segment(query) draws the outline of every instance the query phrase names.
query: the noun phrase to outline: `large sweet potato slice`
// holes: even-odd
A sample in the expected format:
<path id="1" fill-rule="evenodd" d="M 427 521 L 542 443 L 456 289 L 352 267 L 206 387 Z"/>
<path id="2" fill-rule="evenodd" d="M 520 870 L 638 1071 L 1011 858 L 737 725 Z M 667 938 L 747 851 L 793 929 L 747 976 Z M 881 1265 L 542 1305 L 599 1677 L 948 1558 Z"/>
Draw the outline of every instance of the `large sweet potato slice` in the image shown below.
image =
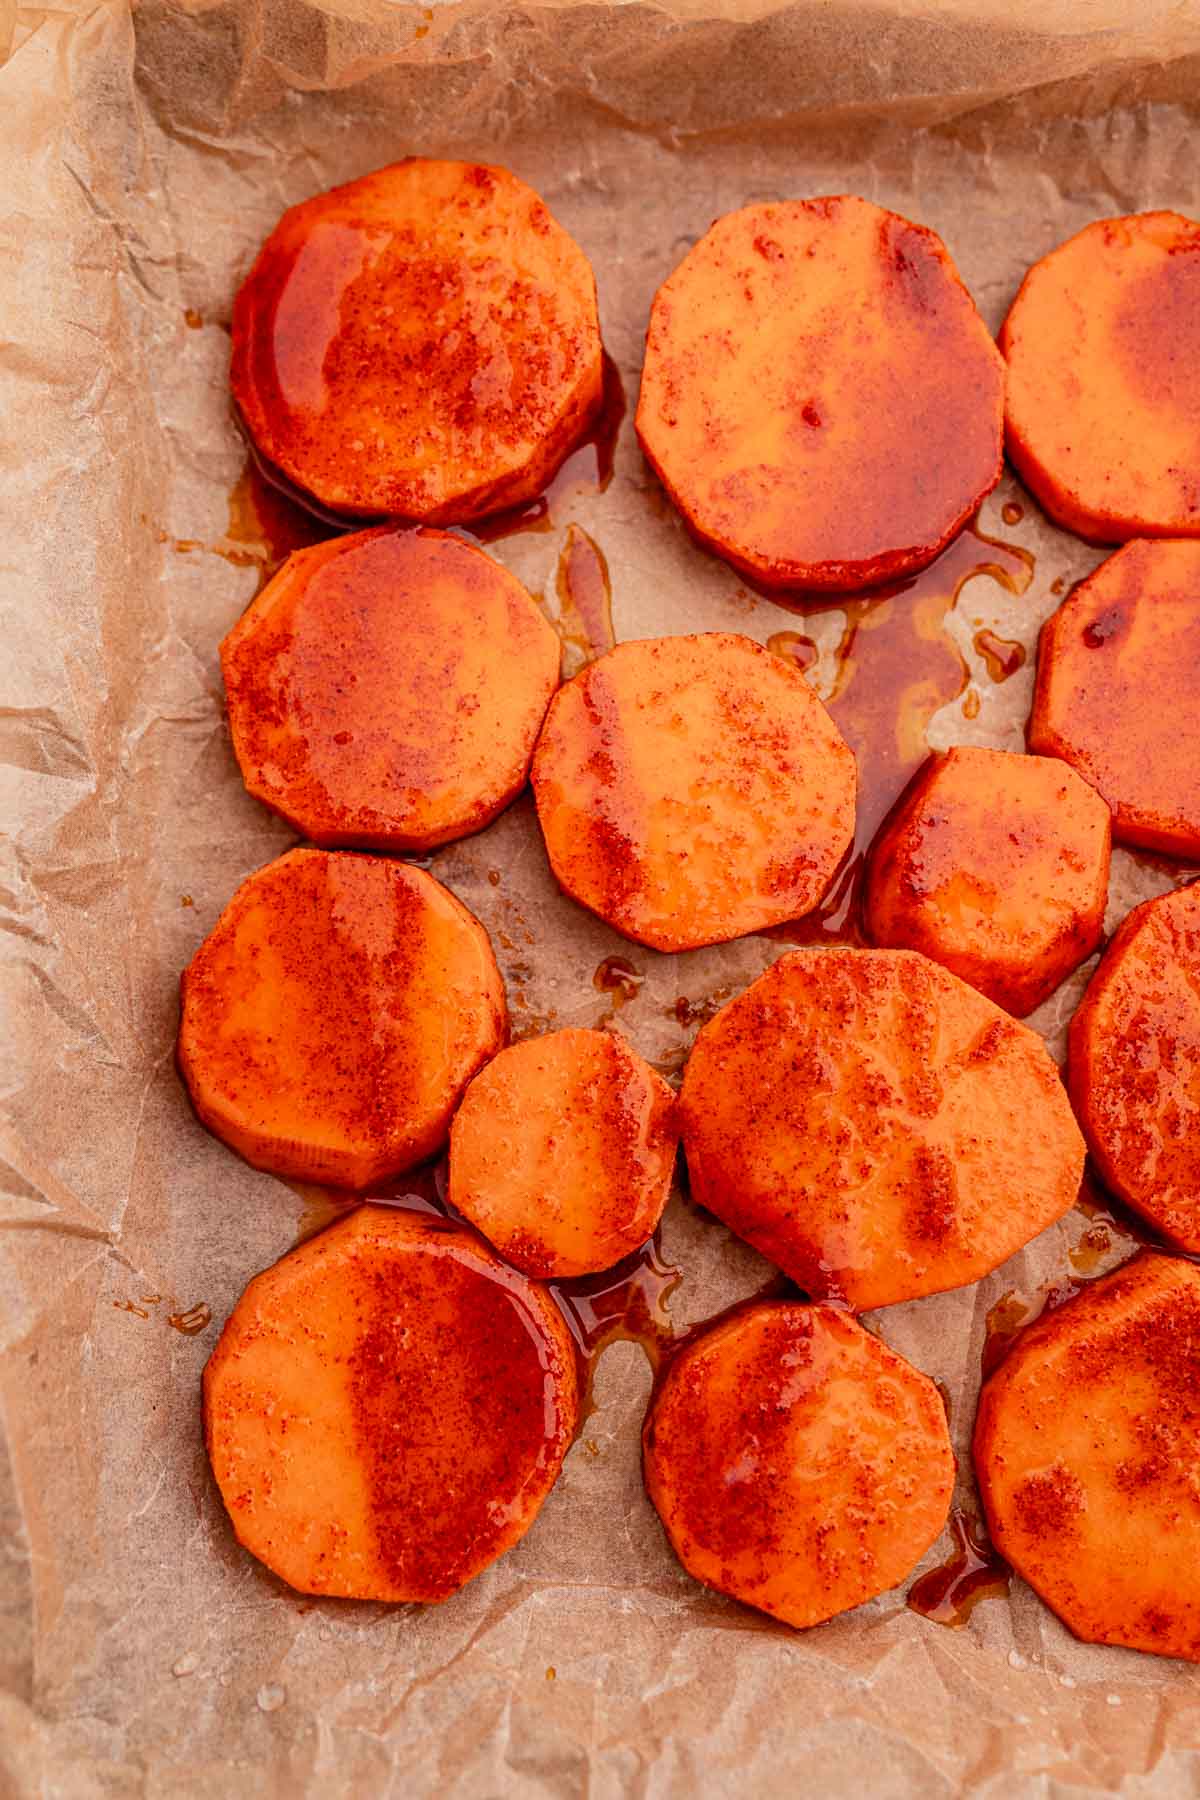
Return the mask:
<path id="1" fill-rule="evenodd" d="M 535 740 L 559 674 L 560 640 L 519 582 L 483 552 L 444 532 L 382 528 L 320 544 L 292 555 L 225 639 L 221 652 L 234 746 L 248 789 L 317 843 L 399 850 L 428 849 L 486 826 L 524 785 Z"/>
<path id="2" fill-rule="evenodd" d="M 798 1627 L 812 1626 L 892 1588 L 908 1574 L 945 1525 L 956 1471 L 942 1401 L 934 1383 L 853 1320 L 829 1306 L 777 1303 L 748 1308 L 699 1336 L 675 1357 L 646 1417 L 643 1466 L 647 1488 L 681 1564 L 698 1580 Z"/>
<path id="3" fill-rule="evenodd" d="M 1200 1311 L 1200 1267 L 1153 1252 L 1144 1253 L 1027 1328 L 981 1392 L 974 1439 L 975 1467 L 994 1544 L 1079 1638 L 1200 1661 Z"/>
<path id="4" fill-rule="evenodd" d="M 503 986 L 485 929 L 447 889 L 423 871 L 382 858 L 297 849 L 271 863 L 243 882 L 183 975 L 178 1061 L 201 1122 L 255 1166 L 283 1175 L 359 1189 L 432 1156 L 445 1141 L 452 1112 L 469 1080 L 503 1041 L 507 1020 Z"/>
<path id="5" fill-rule="evenodd" d="M 1006 418 L 1008 454 L 1024 480 L 1052 518 L 1086 538 L 1110 543 L 1141 536 L 1200 534 L 1200 395 L 1194 373 L 1200 362 L 1200 223 L 1163 211 L 1095 221 L 1039 261 L 1027 273 L 998 340 L 1008 363 Z"/>
<path id="6" fill-rule="evenodd" d="M 497 1260 L 474 1236 L 439 1219 L 367 1205 L 295 1250 L 250 1283 L 228 1321 L 204 1373 L 204 1429 L 212 1468 L 237 1536 L 245 1547 L 301 1592 L 386 1601 L 438 1601 L 448 1597 L 519 1540 L 530 1527 L 558 1474 L 578 1421 L 578 1384 L 572 1339 L 551 1296 Z"/>
<path id="7" fill-rule="evenodd" d="M 751 640 L 731 634 L 710 634 L 623 643 L 561 687 L 550 707 L 530 772 L 552 870 L 567 893 L 631 938 L 661 950 L 675 951 L 718 942 L 796 918 L 818 904 L 854 832 L 855 768 L 853 755 L 801 672 Z"/>
<path id="8" fill-rule="evenodd" d="M 1003 362 L 942 242 L 933 232 L 853 196 L 753 205 L 719 219 L 657 292 L 649 326 L 636 423 L 643 450 L 692 531 L 705 545 L 763 585 L 782 588 L 852 590 L 924 568 L 952 538 L 999 479 L 1002 465 Z"/>
<path id="9" fill-rule="evenodd" d="M 1200 1252 L 1200 887 L 1198 883 L 1143 903 L 1127 916 L 1114 937 L 1070 1027 L 1069 1081 L 1076 1111 L 1105 1182 L 1169 1239 L 1189 1251 Z"/>
<path id="10" fill-rule="evenodd" d="M 932 758 L 884 829 L 871 852 L 866 895 L 866 928 L 875 944 L 921 950 L 1018 1017 L 1033 1011 L 1097 947 L 1102 931 L 1110 861 L 1111 821 L 1108 805 L 1074 770 L 1058 760 L 963 746 Z"/>
<path id="11" fill-rule="evenodd" d="M 989 1272 L 1071 1208 L 1079 1189 L 1085 1150 L 1065 1092 L 1042 1039 L 934 962 L 907 950 L 801 950 L 783 957 L 701 1030 L 687 1065 L 680 1100 L 683 1137 L 693 1197 L 811 1293 L 864 1310 L 968 1284 Z"/>
<path id="12" fill-rule="evenodd" d="M 1200 672 L 1200 543 L 1137 541 L 1112 555 L 1076 587 L 1041 631 L 1034 701 L 1028 729 L 1029 748 L 1070 762 L 1109 801 L 1116 840 L 1195 860 L 1200 859 Z"/>
<path id="13" fill-rule="evenodd" d="M 664 1080 L 614 1032 L 567 1029 L 524 1040 L 500 1052 L 473 1080 L 451 1126 L 449 1170 L 449 1200 L 511 1263 L 533 1277 L 567 1277 L 608 1268 L 642 1244 L 656 1227 L 668 1197 L 677 1144 L 674 1093 Z"/>
<path id="14" fill-rule="evenodd" d="M 232 379 L 234 397 L 257 445 L 290 479 L 329 508 L 356 516 L 387 514 L 424 523 L 458 523 L 537 495 L 602 404 L 602 360 L 594 277 L 585 256 L 532 190 L 500 167 L 413 158 L 362 177 L 288 209 L 265 243 L 234 304 Z"/>

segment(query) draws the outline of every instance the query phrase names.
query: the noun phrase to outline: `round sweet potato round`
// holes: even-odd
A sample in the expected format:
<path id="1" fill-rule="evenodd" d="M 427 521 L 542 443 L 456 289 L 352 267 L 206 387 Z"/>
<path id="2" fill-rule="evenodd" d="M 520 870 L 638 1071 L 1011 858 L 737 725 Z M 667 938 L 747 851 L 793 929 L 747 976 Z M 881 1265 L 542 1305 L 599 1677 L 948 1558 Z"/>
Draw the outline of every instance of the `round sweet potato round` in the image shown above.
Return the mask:
<path id="1" fill-rule="evenodd" d="M 453 895 L 426 872 L 385 858 L 299 849 L 290 852 L 243 881 L 183 975 L 178 1062 L 200 1121 L 256 1167 L 287 1176 L 358 1190 L 431 1157 L 445 1142 L 452 1113 L 472 1076 L 503 1042 L 507 1021 L 504 988 L 485 929 Z"/>
<path id="2" fill-rule="evenodd" d="M 227 636 L 221 650 L 233 744 L 248 789 L 318 844 L 407 851 L 431 848 L 488 825 L 524 785 L 537 734 L 559 676 L 560 640 L 517 579 L 482 551 L 445 532 L 383 528 L 325 542 L 292 555 Z"/>
<path id="3" fill-rule="evenodd" d="M 865 1310 L 969 1284 L 984 1276 L 1066 1213 L 1077 1198 L 1085 1149 L 1055 1065 L 1041 1038 L 936 963 L 911 951 L 833 948 L 786 954 L 701 1029 L 687 1065 L 679 1103 L 692 1196 L 812 1295 Z"/>
<path id="4" fill-rule="evenodd" d="M 1072 768 L 1057 759 L 1018 755 L 985 748 L 960 746 L 932 758 L 882 832 L 871 853 L 866 896 L 866 930 L 877 945 L 920 950 L 1018 1017 L 1033 1011 L 1098 946 L 1102 933 L 1110 861 L 1111 821 L 1108 805 Z"/>
<path id="5" fill-rule="evenodd" d="M 624 642 L 564 685 L 552 700 L 534 756 L 531 778 L 551 866 L 564 891 L 627 936 L 659 950 L 676 951 L 724 941 L 802 916 L 820 901 L 852 839 L 856 780 L 853 755 L 802 673 L 748 638 L 724 633 Z"/>
<path id="6" fill-rule="evenodd" d="M 1135 907 L 1115 934 L 1070 1028 L 1069 1082 L 1078 1117 L 1105 1182 L 1176 1245 L 1200 1253 L 1200 882 Z"/>
<path id="7" fill-rule="evenodd" d="M 828 1306 L 783 1302 L 746 1308 L 696 1338 L 675 1357 L 649 1409 L 643 1434 L 646 1487 L 682 1565 L 698 1580 L 797 1627 L 810 1627 L 892 1588 L 904 1579 L 945 1526 L 956 1468 L 941 1397 L 932 1381 L 846 1315 Z"/>
<path id="8" fill-rule="evenodd" d="M 982 1390 L 974 1435 L 974 1463 L 991 1536 L 997 1548 L 1080 1639 L 1200 1661 L 1200 1413 L 1200 1267 L 1152 1251 L 1138 1256 L 1027 1328 Z"/>
<path id="9" fill-rule="evenodd" d="M 651 314 L 636 423 L 643 450 L 696 538 L 751 578 L 768 587 L 849 590 L 896 578 L 925 567 L 956 534 L 998 480 L 1002 469 L 1003 362 L 937 234 L 856 197 L 833 198 L 752 205 L 718 220 L 659 289 Z"/>
<path id="10" fill-rule="evenodd" d="M 1050 517 L 1084 537 L 1099 542 L 1120 542 L 1133 537 L 1200 535 L 1200 393 L 1194 373 L 1200 364 L 1200 223 L 1163 211 L 1095 221 L 1031 267 L 1006 318 L 999 341 L 1008 364 L 1006 423 L 1008 455 Z"/>
<path id="11" fill-rule="evenodd" d="M 327 507 L 352 516 L 389 515 L 422 523 L 450 524 L 517 504 L 539 493 L 596 414 L 602 399 L 602 354 L 593 271 L 583 253 L 533 191 L 502 168 L 412 157 L 289 208 L 268 238 L 234 302 L 231 380 L 235 401 L 257 446 L 288 478 Z"/>
<path id="12" fill-rule="evenodd" d="M 568 1277 L 606 1269 L 639 1247 L 657 1227 L 669 1193 L 677 1143 L 674 1093 L 668 1084 L 620 1036 L 610 1031 L 567 1029 L 526 1039 L 501 1051 L 473 1080 L 451 1126 L 448 1193 L 451 1204 L 482 1232 L 509 1262 L 534 1278 Z"/>
<path id="13" fill-rule="evenodd" d="M 1116 840 L 1193 860 L 1200 859 L 1200 760 L 1195 747 L 1200 735 L 1200 543 L 1188 541 L 1137 541 L 1112 555 L 1075 588 L 1041 631 L 1034 701 L 1028 729 L 1029 749 L 1069 761 L 1109 801 Z"/>
<path id="14" fill-rule="evenodd" d="M 551 1296 L 500 1262 L 473 1235 L 440 1219 L 366 1205 L 307 1242 L 250 1282 L 226 1324 L 203 1375 L 205 1436 L 213 1472 L 239 1542 L 289 1584 L 304 1593 L 383 1601 L 440 1601 L 451 1595 L 525 1535 L 554 1483 L 579 1421 L 578 1381 L 572 1339 Z"/>

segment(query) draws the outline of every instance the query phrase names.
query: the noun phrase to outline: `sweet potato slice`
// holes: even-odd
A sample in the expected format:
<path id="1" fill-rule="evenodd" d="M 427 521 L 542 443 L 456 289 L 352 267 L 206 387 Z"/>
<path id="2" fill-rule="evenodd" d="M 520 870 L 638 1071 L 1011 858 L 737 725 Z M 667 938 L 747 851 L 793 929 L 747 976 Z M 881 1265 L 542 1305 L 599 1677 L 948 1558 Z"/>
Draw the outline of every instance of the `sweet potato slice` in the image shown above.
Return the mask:
<path id="1" fill-rule="evenodd" d="M 998 339 L 1008 364 L 1006 426 L 1008 456 L 1047 512 L 1059 523 L 1093 541 L 1120 542 L 1133 537 L 1200 535 L 1200 395 L 1194 374 L 1200 363 L 1200 224 L 1168 211 L 1104 219 L 1084 228 L 1029 269 Z"/>
<path id="2" fill-rule="evenodd" d="M 487 933 L 453 895 L 424 871 L 380 858 L 297 848 L 244 881 L 183 975 L 178 1062 L 200 1121 L 257 1168 L 357 1190 L 430 1157 L 445 1143 L 451 1115 L 473 1074 L 503 1043 L 507 1018 L 503 986 Z"/>
<path id="3" fill-rule="evenodd" d="M 981 1392 L 974 1437 L 974 1462 L 992 1539 L 1000 1551 L 1080 1639 L 1200 1661 L 1200 1434 L 1200 1268 L 1154 1252 L 1143 1253 L 1027 1328 Z"/>
<path id="4" fill-rule="evenodd" d="M 696 1338 L 674 1358 L 647 1414 L 643 1440 L 645 1484 L 680 1562 L 697 1580 L 797 1627 L 810 1627 L 888 1590 L 903 1580 L 945 1526 L 956 1470 L 944 1407 L 934 1383 L 852 1319 L 831 1307 L 784 1302 L 748 1307 Z"/>
<path id="5" fill-rule="evenodd" d="M 331 190 L 289 209 L 272 232 L 236 298 L 233 317 L 232 391 L 251 435 L 268 459 L 325 506 L 356 516 L 386 514 L 424 523 L 454 524 L 528 499 L 540 492 L 601 406 L 602 359 L 594 276 L 586 257 L 533 191 L 501 167 L 412 158 Z"/>
<path id="6" fill-rule="evenodd" d="M 1177 1246 L 1200 1254 L 1200 882 L 1146 902 L 1133 910 L 1118 929 L 1070 1026 L 1069 1085 L 1079 1119 L 1105 1182 Z"/>
<path id="7" fill-rule="evenodd" d="M 875 944 L 920 950 L 1018 1017 L 1033 1011 L 1100 944 L 1112 847 L 1109 806 L 1072 768 L 1057 760 L 962 745 L 931 759 L 881 834 L 871 853 L 866 894 L 866 928 Z"/>
<path id="8" fill-rule="evenodd" d="M 676 951 L 723 941 L 801 916 L 819 902 L 852 838 L 856 780 L 853 754 L 801 672 L 744 636 L 713 633 L 623 643 L 564 685 L 551 703 L 530 773 L 553 874 L 568 894 L 629 937 L 659 950 Z"/>
<path id="9" fill-rule="evenodd" d="M 487 826 L 524 785 L 537 734 L 559 676 L 560 639 L 518 581 L 482 551 L 445 532 L 382 528 L 322 543 L 292 555 L 225 639 L 221 653 L 234 747 L 248 789 L 318 844 L 409 850 L 430 848 Z"/>
<path id="10" fill-rule="evenodd" d="M 701 1029 L 687 1065 L 679 1103 L 692 1196 L 813 1295 L 865 1310 L 968 1284 L 988 1273 L 1065 1213 L 1077 1199 L 1085 1149 L 1062 1084 L 1041 1038 L 934 962 L 905 950 L 801 950 L 783 957 Z"/>
<path id="11" fill-rule="evenodd" d="M 516 1268 L 538 1278 L 567 1277 L 608 1268 L 642 1244 L 656 1228 L 668 1197 L 677 1144 L 674 1092 L 620 1036 L 608 1031 L 566 1029 L 524 1040 L 502 1051 L 474 1078 L 454 1119 L 450 1135 L 449 1200 Z"/>
<path id="12" fill-rule="evenodd" d="M 1200 667 L 1200 543 L 1138 541 L 1116 552 L 1075 588 L 1041 631 L 1034 701 L 1028 729 L 1029 748 L 1070 762 L 1109 801 L 1116 840 L 1200 861 Z"/>
<path id="13" fill-rule="evenodd" d="M 1001 476 L 1004 364 L 937 234 L 855 197 L 836 197 L 748 207 L 719 219 L 660 288 L 652 307 L 637 417 L 641 447 L 696 538 L 763 586 L 846 591 L 899 577 L 925 567 L 956 534 Z"/>
<path id="14" fill-rule="evenodd" d="M 441 1601 L 452 1594 L 525 1535 L 553 1485 L 578 1424 L 578 1380 L 571 1336 L 551 1296 L 500 1262 L 474 1236 L 437 1218 L 365 1205 L 252 1280 L 231 1315 L 203 1375 L 205 1436 L 213 1471 L 239 1542 L 293 1587 L 306 1593 L 388 1601 Z"/>

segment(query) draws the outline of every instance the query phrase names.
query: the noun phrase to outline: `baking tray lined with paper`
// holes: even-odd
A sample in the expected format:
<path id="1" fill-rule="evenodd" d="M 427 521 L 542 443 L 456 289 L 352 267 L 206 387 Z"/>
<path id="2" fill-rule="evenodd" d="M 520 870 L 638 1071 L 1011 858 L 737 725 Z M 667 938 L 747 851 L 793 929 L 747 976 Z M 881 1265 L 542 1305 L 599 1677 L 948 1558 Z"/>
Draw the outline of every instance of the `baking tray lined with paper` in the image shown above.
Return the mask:
<path id="1" fill-rule="evenodd" d="M 716 629 L 743 632 L 804 664 L 863 763 L 862 848 L 928 749 L 961 742 L 1021 748 L 1040 624 L 1102 554 L 1050 526 L 1010 474 L 934 568 L 886 594 L 802 607 L 766 599 L 692 544 L 639 453 L 630 422 L 652 294 L 713 218 L 748 201 L 854 191 L 939 230 L 993 330 L 1030 263 L 1092 218 L 1155 206 L 1200 212 L 1191 140 L 1200 31 L 1171 8 L 1073 23 L 1074 8 L 871 10 L 305 6 L 284 2 L 20 15 L 0 80 L 4 572 L 0 573 L 15 686 L 1 719 L 13 846 L 5 950 L 12 1022 L 2 1246 L 5 1581 L 0 1600 L 1 1758 L 16 1792 L 268 1792 L 767 1791 L 801 1779 L 820 1792 L 1193 1791 L 1200 1729 L 1196 1671 L 1182 1664 L 1078 1645 L 1031 1593 L 988 1562 L 966 1452 L 982 1358 L 1047 1296 L 1122 1259 L 1130 1241 L 1099 1195 L 978 1286 L 887 1310 L 870 1321 L 887 1342 L 944 1385 L 961 1472 L 952 1529 L 917 1571 L 921 1618 L 898 1592 L 807 1634 L 794 1634 L 695 1586 L 675 1564 L 642 1489 L 637 1447 L 654 1343 L 765 1287 L 774 1271 L 677 1193 L 647 1265 L 583 1308 L 601 1341 L 588 1417 L 536 1527 L 518 1547 L 443 1607 L 390 1609 L 301 1599 L 238 1550 L 208 1476 L 198 1433 L 198 1374 L 244 1282 L 330 1215 L 328 1202 L 249 1171 L 194 1123 L 172 1067 L 177 977 L 240 879 L 293 841 L 242 789 L 225 728 L 216 647 L 303 523 L 254 476 L 228 404 L 229 306 L 260 242 L 288 203 L 409 153 L 493 159 L 534 186 L 596 267 L 605 341 L 626 398 L 611 441 L 574 459 L 547 499 L 488 546 L 543 601 L 580 659 L 614 638 Z M 649 1061 L 676 1075 L 699 1024 L 790 947 L 776 936 L 667 957 L 633 946 L 558 894 L 525 795 L 484 833 L 435 853 L 429 867 L 489 928 L 518 1032 L 610 1020 Z M 1159 857 L 1116 852 L 1107 926 L 1182 874 Z M 1034 1018 L 1057 1057 L 1088 969 Z M 837 931 L 852 897 L 843 887 L 807 932 Z"/>

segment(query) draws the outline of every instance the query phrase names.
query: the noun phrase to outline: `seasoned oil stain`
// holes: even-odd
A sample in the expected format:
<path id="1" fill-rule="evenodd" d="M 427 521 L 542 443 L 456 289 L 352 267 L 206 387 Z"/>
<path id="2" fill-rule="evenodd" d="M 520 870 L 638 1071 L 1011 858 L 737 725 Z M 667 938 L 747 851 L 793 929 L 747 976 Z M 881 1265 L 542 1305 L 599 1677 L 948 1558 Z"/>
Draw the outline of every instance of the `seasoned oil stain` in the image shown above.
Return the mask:
<path id="1" fill-rule="evenodd" d="M 1003 639 L 989 629 L 982 629 L 976 635 L 973 642 L 977 653 L 983 658 L 992 682 L 1002 683 L 1017 673 L 1026 662 L 1026 649 L 1019 641 Z"/>
<path id="2" fill-rule="evenodd" d="M 627 1002 L 635 998 L 640 990 L 644 977 L 627 959 L 614 954 L 602 960 L 593 973 L 593 986 L 600 991 L 611 995 L 611 1013 L 619 1012 Z"/>
<path id="3" fill-rule="evenodd" d="M 822 903 L 804 918 L 772 929 L 766 934 L 791 944 L 862 943 L 861 893 L 867 853 L 878 829 L 929 752 L 927 729 L 936 712 L 966 692 L 970 671 L 944 623 L 966 582 L 986 575 L 1015 596 L 1027 592 L 1033 577 L 1034 559 L 1028 550 L 987 537 L 975 523 L 964 530 L 927 570 L 897 585 L 833 602 L 796 600 L 790 604 L 811 615 L 837 609 L 844 617 L 833 690 L 826 705 L 856 756 L 859 781 L 854 842 Z"/>
<path id="4" fill-rule="evenodd" d="M 612 617 L 612 590 L 606 559 L 594 540 L 579 526 L 572 524 L 568 529 L 556 568 L 554 605 L 544 608 L 562 641 L 562 673 L 565 680 L 616 645 Z"/>
<path id="5" fill-rule="evenodd" d="M 949 1560 L 918 1579 L 909 1590 L 908 1607 L 934 1622 L 956 1630 L 965 1625 L 978 1602 L 988 1598 L 1008 1596 L 1011 1575 L 1009 1566 L 993 1547 L 981 1520 L 959 1508 L 954 1508 L 948 1521 L 956 1549 Z"/>

